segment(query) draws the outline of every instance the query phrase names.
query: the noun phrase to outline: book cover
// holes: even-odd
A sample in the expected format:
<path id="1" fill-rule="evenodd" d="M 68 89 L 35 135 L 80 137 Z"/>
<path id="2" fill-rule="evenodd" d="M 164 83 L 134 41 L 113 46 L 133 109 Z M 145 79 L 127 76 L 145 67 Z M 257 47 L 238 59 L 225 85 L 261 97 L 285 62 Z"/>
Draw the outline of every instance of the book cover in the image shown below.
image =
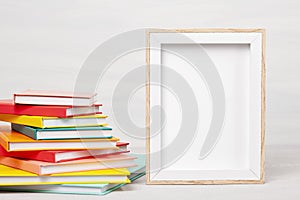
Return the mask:
<path id="1" fill-rule="evenodd" d="M 57 163 L 46 162 L 33 160 L 21 159 L 9 157 L 0 156 L 0 164 L 11 167 L 19 169 L 40 175 L 45 175 L 63 173 L 70 172 L 96 170 L 104 169 L 119 168 L 124 168 L 136 166 L 134 161 L 135 157 L 119 154 L 121 155 L 112 155 L 99 158 L 92 158 L 69 161 Z"/>
<path id="2" fill-rule="evenodd" d="M 31 90 L 25 90 L 27 91 L 19 92 L 14 94 L 14 103 L 18 104 L 22 104 L 43 105 L 60 105 L 81 106 L 89 106 L 93 104 L 96 100 L 95 98 L 96 94 L 90 94 L 69 92 L 59 91 L 53 91 Z"/>
<path id="3" fill-rule="evenodd" d="M 95 104 L 91 106 L 76 106 L 78 107 L 70 106 L 40 105 L 15 104 L 13 100 L 0 100 L 0 114 L 26 115 L 36 116 L 40 116 L 59 117 L 64 118 L 73 116 L 88 115 L 99 114 L 103 114 L 100 110 L 102 104 Z"/>
<path id="4" fill-rule="evenodd" d="M 0 114 L 0 121 L 3 121 L 18 124 L 24 125 L 41 128 L 49 128 L 70 127 L 91 126 L 102 126 L 106 125 L 105 117 L 106 118 L 108 117 L 104 115 L 94 115 L 78 116 L 66 118 L 49 117 L 41 116 L 16 115 L 8 114 Z"/>
<path id="5" fill-rule="evenodd" d="M 62 184 L 85 183 L 128 183 L 131 181 L 126 177 L 131 173 L 125 168 L 108 169 L 100 170 L 95 170 L 79 172 L 72 172 L 68 173 L 54 174 L 46 176 L 39 176 L 36 174 L 25 171 L 0 164 L 0 186 L 6 186 L 17 185 L 15 186 L 24 185 L 39 185 L 58 184 Z"/>
<path id="6" fill-rule="evenodd" d="M 78 139 L 99 138 L 112 138 L 112 136 L 110 132 L 111 128 L 109 127 L 102 126 L 88 127 L 77 127 L 55 128 L 39 128 L 33 127 L 17 124 L 12 124 L 11 127 L 12 129 L 25 135 L 33 139 L 38 140 L 43 140 L 64 139 Z"/>
<path id="7" fill-rule="evenodd" d="M 84 150 L 53 150 L 31 151 L 23 151 L 7 152 L 0 144 L 0 156 L 12 157 L 24 159 L 35 160 L 47 162 L 62 162 L 80 159 L 87 158 L 99 157 L 103 156 L 119 154 L 124 153 L 128 153 L 127 146 L 130 143 L 119 142 L 115 145 L 119 148 L 108 149 L 104 149 Z"/>
<path id="8" fill-rule="evenodd" d="M 47 150 L 74 150 L 97 149 L 116 149 L 116 143 L 119 139 L 114 137 L 109 139 L 83 139 L 61 140 L 35 140 L 29 137 L 17 132 L 10 129 L 11 128 L 3 125 L 0 129 L 0 145 L 7 151 L 22 151 Z"/>
<path id="9" fill-rule="evenodd" d="M 69 91 L 53 91 L 41 90 L 37 90 L 27 89 L 27 90 L 20 92 L 18 92 L 14 93 L 14 96 L 36 96 L 40 97 L 44 96 L 51 97 L 59 97 L 76 98 L 87 98 L 85 99 L 91 98 L 97 95 L 94 93 L 73 92 Z"/>

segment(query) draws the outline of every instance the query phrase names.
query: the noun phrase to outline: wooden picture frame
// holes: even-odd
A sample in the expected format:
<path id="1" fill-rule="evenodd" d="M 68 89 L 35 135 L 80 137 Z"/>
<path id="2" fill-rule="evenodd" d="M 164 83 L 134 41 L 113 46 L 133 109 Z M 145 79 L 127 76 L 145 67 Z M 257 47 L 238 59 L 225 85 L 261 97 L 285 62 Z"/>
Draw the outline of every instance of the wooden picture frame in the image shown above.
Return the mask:
<path id="1" fill-rule="evenodd" d="M 147 137 L 146 144 L 147 159 L 146 174 L 146 184 L 258 184 L 264 183 L 264 167 L 265 113 L 265 81 L 266 77 L 265 66 L 265 29 L 176 29 L 172 30 L 150 29 L 147 33 L 147 43 L 146 60 L 147 64 L 146 77 L 146 133 Z M 196 91 L 195 97 L 203 124 L 206 128 L 199 126 L 191 142 L 182 140 L 187 147 L 181 149 L 181 155 L 173 159 L 169 159 L 174 151 L 167 148 L 172 142 L 181 148 L 180 143 L 176 142 L 175 130 L 180 130 L 180 122 L 177 116 L 180 112 L 175 109 L 175 101 L 171 96 L 177 93 L 170 94 L 168 86 L 162 86 L 173 81 L 171 74 L 175 71 L 178 75 L 177 81 L 182 75 L 183 79 L 188 82 L 192 91 Z M 204 85 L 209 83 L 203 72 L 200 82 L 196 82 L 193 69 L 189 71 L 196 63 L 179 54 L 189 52 L 197 61 L 198 51 L 203 51 L 201 55 L 210 65 L 215 67 L 221 79 L 225 99 L 224 118 L 222 127 L 215 138 L 215 145 L 210 145 L 211 150 L 203 156 L 198 157 L 198 146 L 203 149 L 212 127 L 214 112 L 218 112 L 218 107 L 214 110 L 205 108 L 213 106 L 214 101 L 205 107 L 205 101 L 214 97 L 213 91 L 206 91 Z M 152 110 L 156 105 L 167 108 L 155 113 Z M 170 121 L 161 122 L 163 114 L 171 116 Z M 159 129 L 153 125 L 154 121 L 158 121 Z M 210 121 L 205 119 L 205 115 L 210 116 Z M 198 97 L 202 98 L 204 102 L 200 101 Z M 204 131 L 207 135 L 203 136 Z"/>

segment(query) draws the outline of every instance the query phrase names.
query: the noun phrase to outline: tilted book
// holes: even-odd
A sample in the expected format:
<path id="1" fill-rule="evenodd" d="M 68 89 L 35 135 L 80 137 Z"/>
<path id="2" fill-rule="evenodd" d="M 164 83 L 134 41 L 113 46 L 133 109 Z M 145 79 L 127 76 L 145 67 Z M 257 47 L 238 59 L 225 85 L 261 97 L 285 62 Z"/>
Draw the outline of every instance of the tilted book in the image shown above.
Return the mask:
<path id="1" fill-rule="evenodd" d="M 46 176 L 39 176 L 33 173 L 32 173 L 3 165 L 0 165 L 0 186 L 10 186 L 14 185 L 18 186 L 23 185 L 38 185 L 59 184 L 63 184 L 86 183 L 95 183 L 99 184 L 104 183 L 128 183 L 131 181 L 127 177 L 130 173 L 126 168 L 118 169 L 94 170 L 90 171 L 76 172 L 54 174 Z"/>
<path id="2" fill-rule="evenodd" d="M 0 114 L 26 115 L 37 116 L 59 117 L 64 118 L 74 116 L 86 115 L 101 114 L 101 108 L 102 104 L 94 104 L 91 106 L 67 106 L 45 105 L 35 105 L 19 104 L 15 104 L 13 100 L 0 100 Z"/>
<path id="3" fill-rule="evenodd" d="M 35 140 L 29 137 L 17 132 L 12 130 L 8 127 L 2 126 L 4 127 L 0 127 L 0 145 L 7 151 L 22 151 L 47 150 L 74 150 L 97 149 L 116 149 L 116 143 L 119 139 L 118 138 L 100 139 L 83 139 L 61 140 Z"/>
<path id="4" fill-rule="evenodd" d="M 11 167 L 19 169 L 40 175 L 44 175 L 61 173 L 70 172 L 96 170 L 105 169 L 120 168 L 124 168 L 136 166 L 134 161 L 135 157 L 119 154 L 121 155 L 111 155 L 99 158 L 93 158 L 83 159 L 71 161 L 56 163 L 46 162 L 33 160 L 21 159 L 17 158 L 0 156 L 0 164 Z"/>
<path id="5" fill-rule="evenodd" d="M 100 149 L 78 150 L 53 150 L 31 151 L 21 151 L 7 152 L 0 144 L 0 156 L 12 157 L 24 159 L 35 160 L 43 161 L 48 162 L 61 162 L 80 159 L 87 158 L 99 157 L 124 153 L 128 153 L 130 151 L 126 148 L 129 143 L 121 142 L 117 142 L 116 146 L 117 148 Z"/>
<path id="6" fill-rule="evenodd" d="M 64 139 L 79 139 L 100 138 L 112 138 L 111 131 L 112 129 L 108 127 L 103 126 L 85 127 L 77 127 L 55 128 L 39 128 L 28 126 L 17 124 L 12 124 L 11 127 L 12 129 L 36 140 L 43 140 Z"/>
<path id="7" fill-rule="evenodd" d="M 19 104 L 45 105 L 60 105 L 79 106 L 91 106 L 96 100 L 96 94 L 90 94 L 75 92 L 53 91 L 31 90 L 25 90 L 27 91 L 19 92 L 14 94 L 14 103 Z"/>
<path id="8" fill-rule="evenodd" d="M 92 126 L 102 126 L 106 125 L 106 120 L 107 116 L 101 115 L 92 115 L 80 116 L 65 118 L 52 117 L 38 116 L 20 115 L 4 114 L 0 114 L 0 121 L 4 121 L 16 124 L 26 125 L 29 126 L 41 128 L 52 128 L 67 127 L 71 127 Z"/>

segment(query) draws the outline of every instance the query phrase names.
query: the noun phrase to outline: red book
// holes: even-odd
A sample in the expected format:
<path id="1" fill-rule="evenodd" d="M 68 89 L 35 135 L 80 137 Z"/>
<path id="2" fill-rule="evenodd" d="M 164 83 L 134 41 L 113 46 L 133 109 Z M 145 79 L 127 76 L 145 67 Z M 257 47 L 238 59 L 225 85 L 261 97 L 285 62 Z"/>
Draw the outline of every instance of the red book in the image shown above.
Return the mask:
<path id="1" fill-rule="evenodd" d="M 127 148 L 127 147 L 129 143 L 123 142 L 117 142 L 116 146 L 120 148 L 116 149 L 110 149 L 88 150 L 57 150 L 35 151 L 27 151 L 11 152 L 7 152 L 0 144 L 0 156 L 11 157 L 20 158 L 24 159 L 35 160 L 47 162 L 60 162 L 89 158 L 105 156 L 118 154 L 125 153 L 129 152 Z"/>
<path id="2" fill-rule="evenodd" d="M 77 107 L 67 106 L 60 106 L 38 105 L 32 105 L 18 104 L 14 104 L 13 100 L 0 100 L 0 114 L 4 114 L 25 115 L 41 116 L 58 117 L 65 118 L 67 117 L 84 115 L 101 114 L 100 108 L 103 104 L 95 104 L 91 106 L 81 106 Z"/>

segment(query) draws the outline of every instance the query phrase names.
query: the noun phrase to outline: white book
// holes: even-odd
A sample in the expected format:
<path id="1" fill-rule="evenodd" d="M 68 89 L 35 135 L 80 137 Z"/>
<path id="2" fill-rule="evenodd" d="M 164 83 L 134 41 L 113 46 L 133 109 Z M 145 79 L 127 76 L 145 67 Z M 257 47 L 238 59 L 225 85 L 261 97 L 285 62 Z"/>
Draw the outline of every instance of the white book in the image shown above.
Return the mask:
<path id="1" fill-rule="evenodd" d="M 31 90 L 30 90 L 27 90 L 22 92 L 16 93 L 14 95 L 14 102 L 17 104 L 23 104 L 44 105 L 59 105 L 78 106 L 90 106 L 96 102 L 96 94 L 92 94 L 76 93 L 72 92 L 54 91 Z"/>

